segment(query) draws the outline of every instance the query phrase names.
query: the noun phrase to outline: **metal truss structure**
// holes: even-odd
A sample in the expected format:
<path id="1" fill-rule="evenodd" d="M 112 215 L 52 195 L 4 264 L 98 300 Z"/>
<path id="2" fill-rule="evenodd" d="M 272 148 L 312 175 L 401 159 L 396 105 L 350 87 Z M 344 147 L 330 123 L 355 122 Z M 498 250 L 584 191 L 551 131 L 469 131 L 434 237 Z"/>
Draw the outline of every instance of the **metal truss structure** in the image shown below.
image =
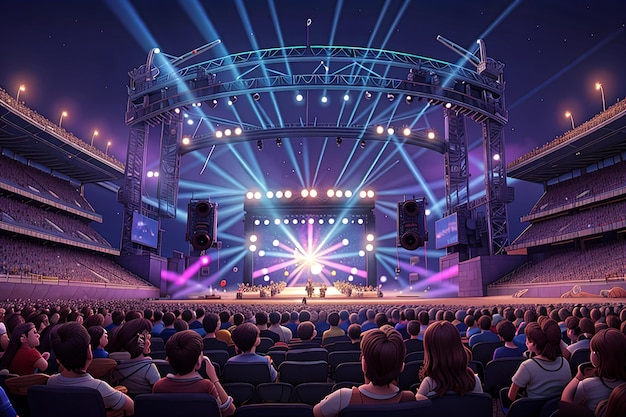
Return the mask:
<path id="1" fill-rule="evenodd" d="M 510 194 L 506 181 L 503 128 L 507 121 L 504 99 L 503 65 L 487 57 L 483 43 L 479 40 L 480 58 L 441 37 L 441 42 L 463 55 L 476 69 L 416 55 L 380 49 L 339 46 L 301 46 L 265 49 L 232 54 L 181 68 L 181 64 L 218 44 L 218 40 L 177 58 L 151 49 L 146 64 L 129 72 L 130 79 L 126 119 L 130 132 L 124 185 L 118 199 L 124 206 L 121 255 L 136 254 L 148 250 L 131 242 L 132 213 L 137 212 L 154 217 L 175 217 L 180 160 L 184 154 L 219 144 L 282 137 L 338 137 L 362 140 L 383 141 L 393 140 L 403 144 L 421 146 L 445 155 L 447 213 L 468 209 L 467 136 L 465 130 L 465 118 L 483 125 L 486 198 L 477 205 L 487 205 L 490 254 L 500 254 L 508 242 L 506 207 Z M 161 168 L 158 208 L 148 208 L 142 197 L 145 140 L 148 129 L 161 126 Z M 336 120 L 321 120 L 311 108 L 309 94 L 355 93 L 363 104 L 360 112 L 338 109 Z M 417 122 L 421 114 L 440 107 L 445 110 L 446 138 L 427 138 L 426 129 L 412 129 L 409 135 L 401 135 L 399 123 L 411 119 Z M 188 138 L 183 145 L 182 111 L 196 111 L 213 132 Z M 396 112 L 377 105 L 380 100 L 415 100 L 409 114 Z M 305 104 L 297 120 L 284 120 L 282 109 L 292 108 L 295 94 L 305 95 Z M 236 99 L 245 111 L 228 112 L 217 107 L 217 103 Z M 240 129 L 239 134 L 221 138 L 215 134 L 217 125 Z M 386 133 L 382 135 L 374 129 L 382 125 Z"/>

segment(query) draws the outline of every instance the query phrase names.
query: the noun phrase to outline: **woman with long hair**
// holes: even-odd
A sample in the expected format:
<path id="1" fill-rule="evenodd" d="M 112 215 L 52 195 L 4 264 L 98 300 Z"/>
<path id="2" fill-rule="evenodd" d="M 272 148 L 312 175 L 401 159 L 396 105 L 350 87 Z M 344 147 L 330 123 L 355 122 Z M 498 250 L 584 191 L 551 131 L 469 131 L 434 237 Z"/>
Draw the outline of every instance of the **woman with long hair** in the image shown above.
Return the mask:
<path id="1" fill-rule="evenodd" d="M 21 375 L 35 374 L 35 370 L 44 371 L 48 368 L 48 360 L 50 356 L 49 352 L 39 353 L 36 348 L 39 344 L 39 336 L 34 324 L 29 322 L 18 324 L 13 331 L 6 350 L 0 362 L 0 369 L 8 369 L 10 373 Z"/>
<path id="2" fill-rule="evenodd" d="M 613 389 L 626 382 L 626 336 L 615 328 L 607 328 L 594 335 L 590 343 L 591 352 L 590 356 L 592 367 L 580 366 L 576 376 L 572 379 L 563 392 L 561 400 L 576 404 L 583 405 L 593 411 L 602 400 L 608 399 Z"/>
<path id="3" fill-rule="evenodd" d="M 525 388 L 527 398 L 550 398 L 560 395 L 571 378 L 570 365 L 562 356 L 561 345 L 561 330 L 557 322 L 552 319 L 545 319 L 540 322 L 530 322 L 524 330 L 528 351 L 534 356 L 521 363 L 518 369 L 512 378 L 512 382 L 507 396 L 512 402 L 517 398 L 521 388 Z"/>
<path id="4" fill-rule="evenodd" d="M 463 395 L 469 392 L 482 392 L 481 382 L 468 365 L 472 354 L 462 343 L 458 329 L 448 321 L 438 321 L 429 325 L 425 332 L 423 341 L 424 349 L 424 365 L 422 370 L 423 378 L 417 391 L 418 395 L 441 397 L 449 392 L 456 392 Z"/>

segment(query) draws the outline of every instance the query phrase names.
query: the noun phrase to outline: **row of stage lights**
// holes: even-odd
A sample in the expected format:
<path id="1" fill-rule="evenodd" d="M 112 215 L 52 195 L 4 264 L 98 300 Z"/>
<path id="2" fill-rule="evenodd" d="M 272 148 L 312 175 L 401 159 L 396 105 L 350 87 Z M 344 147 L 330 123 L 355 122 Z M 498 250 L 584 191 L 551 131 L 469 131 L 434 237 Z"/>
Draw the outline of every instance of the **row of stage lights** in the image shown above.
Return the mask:
<path id="1" fill-rule="evenodd" d="M 291 199 L 294 193 L 290 190 L 286 190 L 284 191 L 280 190 L 278 191 L 268 191 L 264 194 L 267 199 L 271 199 L 275 198 L 280 199 Z M 340 190 L 330 189 L 326 192 L 327 198 L 351 198 L 354 193 L 350 190 Z M 300 193 L 301 198 L 318 198 L 318 191 L 314 189 L 303 189 Z M 249 190 L 246 194 L 246 200 L 260 200 L 264 195 L 259 191 L 254 192 Z M 361 190 L 358 195 L 361 199 L 367 198 L 372 200 L 375 196 L 375 192 L 372 190 Z"/>
<path id="2" fill-rule="evenodd" d="M 359 256 L 364 256 L 365 252 L 372 252 L 374 249 L 374 244 L 375 238 L 374 234 L 370 233 L 366 235 L 366 240 L 365 251 L 359 251 Z M 248 239 L 250 243 L 248 249 L 252 252 L 256 252 L 258 249 L 257 245 L 259 237 L 255 234 L 251 234 Z M 279 239 L 275 239 L 271 242 L 273 247 L 279 247 L 280 243 Z M 349 245 L 350 243 L 349 239 L 345 238 L 342 240 L 342 244 L 344 247 Z M 264 256 L 266 251 L 262 251 L 259 255 Z"/>
<path id="3" fill-rule="evenodd" d="M 279 218 L 275 218 L 272 222 L 270 219 L 254 219 L 254 226 L 259 226 L 262 224 L 266 226 L 273 224 L 277 226 L 282 223 L 286 225 L 291 224 L 295 225 L 299 224 L 303 225 L 307 223 L 311 225 L 315 224 L 315 219 L 311 218 L 305 219 L 289 218 L 285 218 L 281 221 Z M 340 220 L 340 222 L 345 225 L 352 223 L 353 224 L 363 225 L 365 221 L 361 218 L 351 220 L 345 217 Z M 336 224 L 337 220 L 332 217 L 326 220 L 323 218 L 319 218 L 317 221 L 318 224 L 323 225 L 326 221 L 330 225 Z"/>

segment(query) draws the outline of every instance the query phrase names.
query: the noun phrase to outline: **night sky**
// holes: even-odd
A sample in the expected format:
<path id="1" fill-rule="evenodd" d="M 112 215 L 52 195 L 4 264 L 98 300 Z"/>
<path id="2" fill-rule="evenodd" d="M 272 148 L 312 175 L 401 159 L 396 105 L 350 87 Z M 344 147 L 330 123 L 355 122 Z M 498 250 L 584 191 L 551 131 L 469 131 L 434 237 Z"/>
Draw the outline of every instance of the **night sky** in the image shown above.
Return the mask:
<path id="1" fill-rule="evenodd" d="M 460 64 L 461 58 L 435 39 L 439 34 L 474 52 L 477 38 L 485 39 L 488 55 L 503 64 L 509 122 L 505 127 L 506 158 L 509 162 L 571 129 L 571 120 L 563 115 L 569 110 L 577 126 L 602 110 L 601 94 L 594 85 L 602 82 L 607 106 L 626 96 L 624 74 L 626 3 L 621 0 L 593 1 L 380 1 L 277 0 L 225 1 L 41 1 L 23 0 L 0 2 L 0 29 L 4 39 L 0 46 L 0 86 L 15 96 L 20 85 L 27 87 L 20 97 L 27 105 L 57 124 L 62 111 L 68 111 L 62 126 L 89 143 L 94 130 L 99 130 L 94 143 L 102 149 L 111 141 L 110 153 L 124 162 L 129 128 L 124 123 L 129 71 L 145 63 L 147 52 L 154 46 L 176 57 L 219 38 L 223 44 L 202 55 L 201 61 L 228 54 L 264 48 L 306 44 L 306 20 L 311 18 L 310 41 L 313 45 L 342 45 L 388 49 Z M 217 147 L 204 174 L 199 175 L 209 149 L 183 156 L 178 209 L 185 211 L 190 197 L 209 197 L 220 204 L 219 238 L 226 241 L 225 259 L 235 255 L 233 250 L 241 246 L 243 196 L 246 190 L 315 187 L 321 190 L 337 185 L 347 189 L 361 184 L 378 192 L 376 213 L 380 252 L 388 257 L 378 274 L 394 275 L 389 269 L 395 254 L 395 204 L 406 195 L 429 196 L 431 240 L 428 245 L 428 269 L 437 270 L 437 258 L 445 253 L 434 249 L 434 223 L 445 209 L 442 154 L 417 148 L 406 149 L 424 183 L 420 183 L 401 157 L 374 159 L 383 142 L 368 144 L 341 172 L 355 141 L 347 141 L 338 149 L 331 137 L 324 148 L 324 138 L 283 138 L 290 145 L 278 148 L 268 139 L 260 152 L 252 142 L 235 146 L 246 162 L 234 159 L 228 149 Z M 111 193 L 89 185 L 86 196 L 104 217 L 103 225 L 92 225 L 115 246 L 119 247 L 122 208 Z M 525 228 L 518 218 L 527 213 L 540 195 L 543 187 L 509 179 L 517 198 L 508 208 L 511 240 Z M 480 127 L 468 120 L 472 199 L 483 192 Z M 164 222 L 163 256 L 169 256 L 172 250 L 189 251 L 184 239 L 185 216 Z M 442 111 L 429 111 L 413 128 L 430 128 L 444 135 Z M 320 121 L 337 121 L 336 106 L 315 106 L 311 110 Z M 298 123 L 300 110 L 295 106 L 281 106 L 281 116 L 285 123 Z M 415 102 L 412 108 L 398 106 L 404 114 L 420 111 Z M 413 254 L 403 250 L 398 253 L 403 263 Z M 156 162 L 149 158 L 146 169 L 156 168 Z"/>

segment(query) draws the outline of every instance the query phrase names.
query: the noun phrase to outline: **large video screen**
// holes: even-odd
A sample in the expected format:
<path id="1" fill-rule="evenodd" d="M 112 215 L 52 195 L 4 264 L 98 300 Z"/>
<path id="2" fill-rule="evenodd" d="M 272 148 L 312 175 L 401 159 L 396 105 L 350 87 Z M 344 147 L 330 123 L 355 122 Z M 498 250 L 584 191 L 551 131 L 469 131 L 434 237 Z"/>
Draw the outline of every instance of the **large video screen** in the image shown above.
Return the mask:
<path id="1" fill-rule="evenodd" d="M 142 245 L 154 248 L 158 248 L 158 232 L 159 228 L 158 221 L 151 219 L 136 212 L 133 213 L 131 236 L 131 241 Z"/>
<path id="2" fill-rule="evenodd" d="M 457 212 L 452 214 L 435 222 L 436 242 L 436 248 L 440 249 L 459 244 L 458 221 Z"/>
<path id="3" fill-rule="evenodd" d="M 265 285 L 270 282 L 286 281 L 290 285 L 304 286 L 309 279 L 315 284 L 325 284 L 329 286 L 335 281 L 346 281 L 366 285 L 366 246 L 370 244 L 372 249 L 376 242 L 368 242 L 365 230 L 365 218 L 354 216 L 347 218 L 333 218 L 317 216 L 292 216 L 279 219 L 260 218 L 254 219 L 253 238 L 249 237 L 248 250 L 253 249 L 253 274 L 252 279 L 254 284 Z"/>

